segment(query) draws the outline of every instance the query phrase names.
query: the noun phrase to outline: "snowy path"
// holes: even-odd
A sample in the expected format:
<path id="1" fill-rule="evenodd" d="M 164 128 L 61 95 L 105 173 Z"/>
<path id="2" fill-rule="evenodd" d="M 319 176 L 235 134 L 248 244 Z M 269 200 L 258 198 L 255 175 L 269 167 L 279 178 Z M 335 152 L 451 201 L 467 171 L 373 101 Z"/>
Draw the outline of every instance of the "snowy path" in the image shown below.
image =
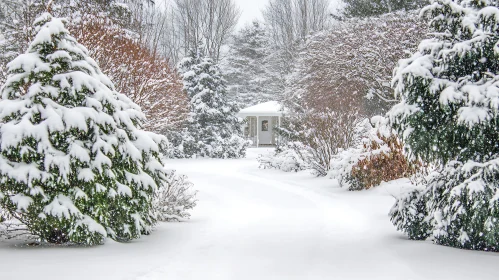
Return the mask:
<path id="1" fill-rule="evenodd" d="M 252 149 L 247 160 L 173 160 L 166 163 L 190 177 L 200 191 L 199 204 L 189 222 L 163 224 L 151 235 L 129 244 L 121 244 L 113 242 L 93 248 L 35 248 L 16 245 L 10 242 L 0 242 L 0 279 L 163 279 L 218 279 L 377 279 L 496 279 L 499 254 L 458 250 L 434 245 L 428 242 L 409 241 L 394 229 L 386 215 L 393 201 L 389 188 L 353 193 L 333 188 L 331 180 L 313 178 L 304 173 L 292 174 L 271 170 L 259 170 L 255 159 L 256 151 Z"/>

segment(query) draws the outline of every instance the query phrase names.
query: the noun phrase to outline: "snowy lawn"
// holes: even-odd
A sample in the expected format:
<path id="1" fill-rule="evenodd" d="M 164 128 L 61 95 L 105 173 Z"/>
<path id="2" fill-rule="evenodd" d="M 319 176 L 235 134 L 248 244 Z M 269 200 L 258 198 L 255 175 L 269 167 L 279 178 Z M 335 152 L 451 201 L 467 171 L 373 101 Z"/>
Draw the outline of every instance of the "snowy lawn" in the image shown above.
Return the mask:
<path id="1" fill-rule="evenodd" d="M 199 191 L 199 202 L 189 222 L 162 224 L 150 235 L 125 245 L 108 240 L 105 245 L 90 248 L 68 247 L 29 247 L 17 241 L 0 241 L 0 279 L 144 279 L 178 280 L 189 279 L 370 279 L 425 279 L 497 279 L 498 253 L 467 251 L 434 245 L 430 242 L 409 241 L 392 226 L 387 215 L 397 193 L 406 182 L 401 180 L 365 192 L 348 192 L 334 186 L 334 181 L 314 178 L 306 172 L 294 173 L 258 169 L 256 155 L 265 149 L 250 149 L 247 159 L 233 160 L 169 160 L 166 165 L 188 175 Z"/>

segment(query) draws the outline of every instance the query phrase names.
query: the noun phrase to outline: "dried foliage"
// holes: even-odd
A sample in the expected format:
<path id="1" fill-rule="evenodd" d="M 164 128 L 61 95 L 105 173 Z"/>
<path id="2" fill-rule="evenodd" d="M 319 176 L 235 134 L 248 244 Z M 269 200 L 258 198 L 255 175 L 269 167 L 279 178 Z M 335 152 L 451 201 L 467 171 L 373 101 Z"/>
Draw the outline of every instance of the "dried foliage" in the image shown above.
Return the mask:
<path id="1" fill-rule="evenodd" d="M 135 41 L 124 30 L 107 19 L 89 15 L 82 18 L 80 23 L 71 27 L 71 31 L 79 42 L 88 48 L 91 56 L 98 62 L 102 70 L 114 83 L 118 91 L 124 93 L 142 108 L 147 118 L 146 128 L 157 132 L 176 127 L 185 120 L 188 110 L 188 97 L 182 89 L 183 86 L 177 74 L 169 65 L 167 60 L 150 51 L 146 47 Z"/>
<path id="2" fill-rule="evenodd" d="M 393 180 L 401 178 L 409 177 L 417 172 L 421 166 L 419 162 L 409 160 L 404 152 L 403 144 L 396 135 L 385 136 L 378 132 L 376 138 L 364 144 L 364 152 L 365 156 L 361 157 L 357 163 L 353 166 L 348 180 L 350 184 L 349 190 L 357 190 L 368 189 L 378 185 L 383 181 L 387 182 Z"/>

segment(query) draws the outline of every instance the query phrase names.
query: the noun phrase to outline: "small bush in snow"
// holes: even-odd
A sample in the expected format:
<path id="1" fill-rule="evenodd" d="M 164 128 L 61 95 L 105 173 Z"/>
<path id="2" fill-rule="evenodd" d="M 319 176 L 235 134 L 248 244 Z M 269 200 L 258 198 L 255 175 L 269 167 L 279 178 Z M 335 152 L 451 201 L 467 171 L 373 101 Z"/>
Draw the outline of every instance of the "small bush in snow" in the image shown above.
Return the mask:
<path id="1" fill-rule="evenodd" d="M 179 221 L 191 217 L 188 211 L 196 206 L 196 191 L 192 190 L 192 183 L 188 181 L 186 176 L 176 174 L 175 171 L 170 171 L 166 179 L 167 183 L 159 187 L 155 192 L 153 203 L 153 208 L 156 214 L 158 221 Z"/>
<path id="2" fill-rule="evenodd" d="M 405 154 L 403 150 L 403 145 L 396 135 L 392 134 L 388 136 L 382 134 L 378 131 L 375 136 L 375 139 L 371 139 L 370 142 L 364 144 L 363 155 L 359 160 L 352 168 L 351 172 L 348 178 L 350 185 L 349 190 L 361 190 L 370 188 L 378 185 L 383 181 L 387 182 L 396 179 L 408 177 L 412 175 L 417 171 L 419 164 L 414 161 L 410 161 Z"/>
<path id="3" fill-rule="evenodd" d="M 338 181 L 342 187 L 346 187 L 350 190 L 360 190 L 369 188 L 378 185 L 383 181 L 388 181 L 408 176 L 417 170 L 418 165 L 408 161 L 403 151 L 402 146 L 398 139 L 388 125 L 388 119 L 380 116 L 374 116 L 370 121 L 366 119 L 357 126 L 358 135 L 362 137 L 360 144 L 345 150 L 341 150 L 331 158 L 331 166 L 328 176 Z"/>
<path id="4" fill-rule="evenodd" d="M 358 143 L 364 123 L 356 112 L 340 111 L 315 112 L 314 110 L 300 113 L 298 109 L 295 114 L 286 118 L 284 125 L 279 131 L 283 138 L 288 140 L 287 147 L 293 150 L 295 156 L 309 168 L 313 170 L 317 176 L 326 176 L 330 170 L 333 157 L 343 150 L 354 146 Z"/>
<path id="5" fill-rule="evenodd" d="M 436 0 L 421 11 L 429 19 L 432 32 L 430 38 L 421 42 L 417 51 L 410 58 L 401 60 L 394 73 L 395 93 L 401 98 L 401 102 L 392 108 L 389 114 L 393 125 L 409 148 L 413 156 L 439 166 L 439 173 L 432 175 L 425 190 L 420 193 L 398 201 L 392 213 L 392 220 L 398 228 L 414 236 L 426 232 L 427 222 L 431 225 L 432 236 L 437 243 L 460 248 L 499 251 L 498 199 L 499 195 L 499 146 L 496 142 L 499 138 L 499 49 L 497 45 L 499 38 L 499 10 L 497 1 L 458 1 Z"/>
<path id="6" fill-rule="evenodd" d="M 260 155 L 257 159 L 260 164 L 260 168 L 267 169 L 276 169 L 281 170 L 285 172 L 296 172 L 302 170 L 308 169 L 308 165 L 302 161 L 300 156 L 296 154 L 295 150 L 286 146 L 280 147 L 280 151 L 276 151 L 274 154 L 264 155 Z"/>
<path id="7" fill-rule="evenodd" d="M 41 240 L 53 243 L 71 242 L 90 245 L 102 243 L 107 236 L 118 241 L 128 241 L 150 232 L 156 220 L 151 205 L 155 189 L 166 183 L 167 174 L 159 157 L 166 138 L 140 129 L 145 117 L 138 106 L 124 95 L 115 91 L 113 83 L 101 72 L 96 62 L 88 56 L 87 50 L 70 36 L 64 25 L 64 21 L 45 13 L 35 21 L 36 34 L 26 53 L 9 62 L 9 77 L 1 90 L 0 115 L 0 206 Z"/>
<path id="8" fill-rule="evenodd" d="M 431 235 L 432 229 L 426 206 L 428 192 L 427 192 L 420 188 L 416 188 L 398 198 L 395 204 L 390 211 L 389 215 L 390 215 L 392 223 L 397 227 L 397 229 L 406 233 L 410 239 L 419 240 L 425 240 Z"/>

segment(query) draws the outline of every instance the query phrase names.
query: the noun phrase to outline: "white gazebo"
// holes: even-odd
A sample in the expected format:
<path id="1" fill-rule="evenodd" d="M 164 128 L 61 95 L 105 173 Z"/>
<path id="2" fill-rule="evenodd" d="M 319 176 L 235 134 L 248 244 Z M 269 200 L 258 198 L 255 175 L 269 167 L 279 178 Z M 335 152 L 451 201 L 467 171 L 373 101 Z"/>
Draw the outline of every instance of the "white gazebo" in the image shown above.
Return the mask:
<path id="1" fill-rule="evenodd" d="M 275 128 L 280 126 L 283 113 L 282 107 L 277 101 L 270 101 L 242 109 L 236 116 L 246 119 L 244 126 L 244 135 L 247 139 L 252 141 L 253 145 L 257 147 L 264 146 L 275 146 L 278 140 L 278 137 L 276 133 Z"/>

